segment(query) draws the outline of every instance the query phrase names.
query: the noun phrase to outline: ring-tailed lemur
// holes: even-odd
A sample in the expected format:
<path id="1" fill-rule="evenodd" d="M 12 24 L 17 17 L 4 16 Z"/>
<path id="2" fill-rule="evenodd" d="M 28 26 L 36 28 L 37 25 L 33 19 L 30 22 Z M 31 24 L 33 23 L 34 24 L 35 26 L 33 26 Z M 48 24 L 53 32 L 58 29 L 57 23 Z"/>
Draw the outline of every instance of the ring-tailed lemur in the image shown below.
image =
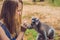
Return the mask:
<path id="1" fill-rule="evenodd" d="M 40 22 L 39 19 L 35 18 L 32 18 L 31 26 L 30 24 L 28 27 L 28 29 L 35 29 L 38 33 L 38 35 L 37 40 L 43 40 L 54 39 L 54 35 L 55 33 L 54 29 L 50 26 L 49 26 L 46 24 Z"/>

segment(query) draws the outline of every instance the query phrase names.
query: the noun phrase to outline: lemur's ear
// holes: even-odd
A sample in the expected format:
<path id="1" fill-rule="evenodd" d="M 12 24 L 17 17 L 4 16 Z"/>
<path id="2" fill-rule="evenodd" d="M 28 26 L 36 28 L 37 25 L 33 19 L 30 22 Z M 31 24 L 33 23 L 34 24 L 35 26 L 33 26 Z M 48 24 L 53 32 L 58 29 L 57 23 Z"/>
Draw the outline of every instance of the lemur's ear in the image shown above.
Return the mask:
<path id="1" fill-rule="evenodd" d="M 36 18 L 34 17 L 32 17 L 32 22 L 35 22 L 36 20 Z"/>
<path id="2" fill-rule="evenodd" d="M 36 25 L 40 24 L 39 23 L 39 19 L 36 19 Z"/>
<path id="3" fill-rule="evenodd" d="M 36 21 L 39 21 L 38 17 L 37 19 L 36 17 Z"/>

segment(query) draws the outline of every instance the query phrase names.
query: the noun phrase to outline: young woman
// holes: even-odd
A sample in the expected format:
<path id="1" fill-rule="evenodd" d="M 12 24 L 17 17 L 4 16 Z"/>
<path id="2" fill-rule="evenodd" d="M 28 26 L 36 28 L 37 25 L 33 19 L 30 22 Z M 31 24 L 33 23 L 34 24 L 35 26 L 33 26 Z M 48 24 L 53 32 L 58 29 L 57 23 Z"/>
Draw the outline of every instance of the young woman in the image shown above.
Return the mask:
<path id="1" fill-rule="evenodd" d="M 22 38 L 24 34 L 24 32 L 27 30 L 25 29 L 27 28 L 23 27 L 20 26 L 21 22 L 21 16 L 23 4 L 23 2 L 19 0 L 5 0 L 2 7 L 0 19 L 0 39 L 3 40 L 22 40 Z"/>

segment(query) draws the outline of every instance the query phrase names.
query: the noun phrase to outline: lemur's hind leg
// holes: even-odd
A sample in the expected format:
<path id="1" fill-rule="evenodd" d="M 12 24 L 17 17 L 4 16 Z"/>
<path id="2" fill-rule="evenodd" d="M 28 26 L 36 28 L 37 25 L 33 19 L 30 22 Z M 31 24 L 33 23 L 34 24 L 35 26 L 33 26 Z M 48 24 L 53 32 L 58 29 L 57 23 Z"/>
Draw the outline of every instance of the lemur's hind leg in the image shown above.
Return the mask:
<path id="1" fill-rule="evenodd" d="M 37 38 L 37 40 L 42 40 L 42 38 L 43 40 L 42 35 L 38 35 Z"/>
<path id="2" fill-rule="evenodd" d="M 49 40 L 54 40 L 54 34 L 55 36 L 54 30 L 51 30 L 51 31 L 48 36 Z"/>

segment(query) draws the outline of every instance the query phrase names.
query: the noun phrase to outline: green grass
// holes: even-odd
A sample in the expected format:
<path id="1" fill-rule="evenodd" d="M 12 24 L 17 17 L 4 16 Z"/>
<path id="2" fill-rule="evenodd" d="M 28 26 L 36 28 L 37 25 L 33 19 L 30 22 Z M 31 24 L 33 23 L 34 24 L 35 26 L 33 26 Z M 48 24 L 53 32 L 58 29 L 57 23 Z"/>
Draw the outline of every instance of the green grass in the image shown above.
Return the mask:
<path id="1" fill-rule="evenodd" d="M 53 0 L 49 0 L 49 3 L 52 5 L 56 6 L 60 6 L 60 0 L 54 0 L 54 2 L 51 1 Z"/>
<path id="2" fill-rule="evenodd" d="M 60 35 L 57 33 L 56 32 L 55 39 L 56 40 L 60 40 Z"/>
<path id="3" fill-rule="evenodd" d="M 60 6 L 60 0 L 55 0 L 54 4 L 57 6 Z"/>
<path id="4" fill-rule="evenodd" d="M 30 33 L 32 35 L 29 37 L 28 38 L 27 40 L 34 40 L 32 39 L 36 40 L 37 34 L 37 32 L 35 30 L 31 29 L 32 30 L 27 29 L 27 31 L 25 33 L 26 36 L 29 36 Z"/>
<path id="5" fill-rule="evenodd" d="M 29 37 L 27 39 L 28 40 L 34 40 L 32 39 L 36 40 L 37 34 L 37 32 L 33 29 L 29 30 L 28 28 L 26 32 L 25 31 L 25 36 Z M 56 32 L 55 36 L 55 40 L 60 40 L 60 38 L 58 34 Z M 29 35 L 30 35 L 31 36 L 29 36 Z"/>

